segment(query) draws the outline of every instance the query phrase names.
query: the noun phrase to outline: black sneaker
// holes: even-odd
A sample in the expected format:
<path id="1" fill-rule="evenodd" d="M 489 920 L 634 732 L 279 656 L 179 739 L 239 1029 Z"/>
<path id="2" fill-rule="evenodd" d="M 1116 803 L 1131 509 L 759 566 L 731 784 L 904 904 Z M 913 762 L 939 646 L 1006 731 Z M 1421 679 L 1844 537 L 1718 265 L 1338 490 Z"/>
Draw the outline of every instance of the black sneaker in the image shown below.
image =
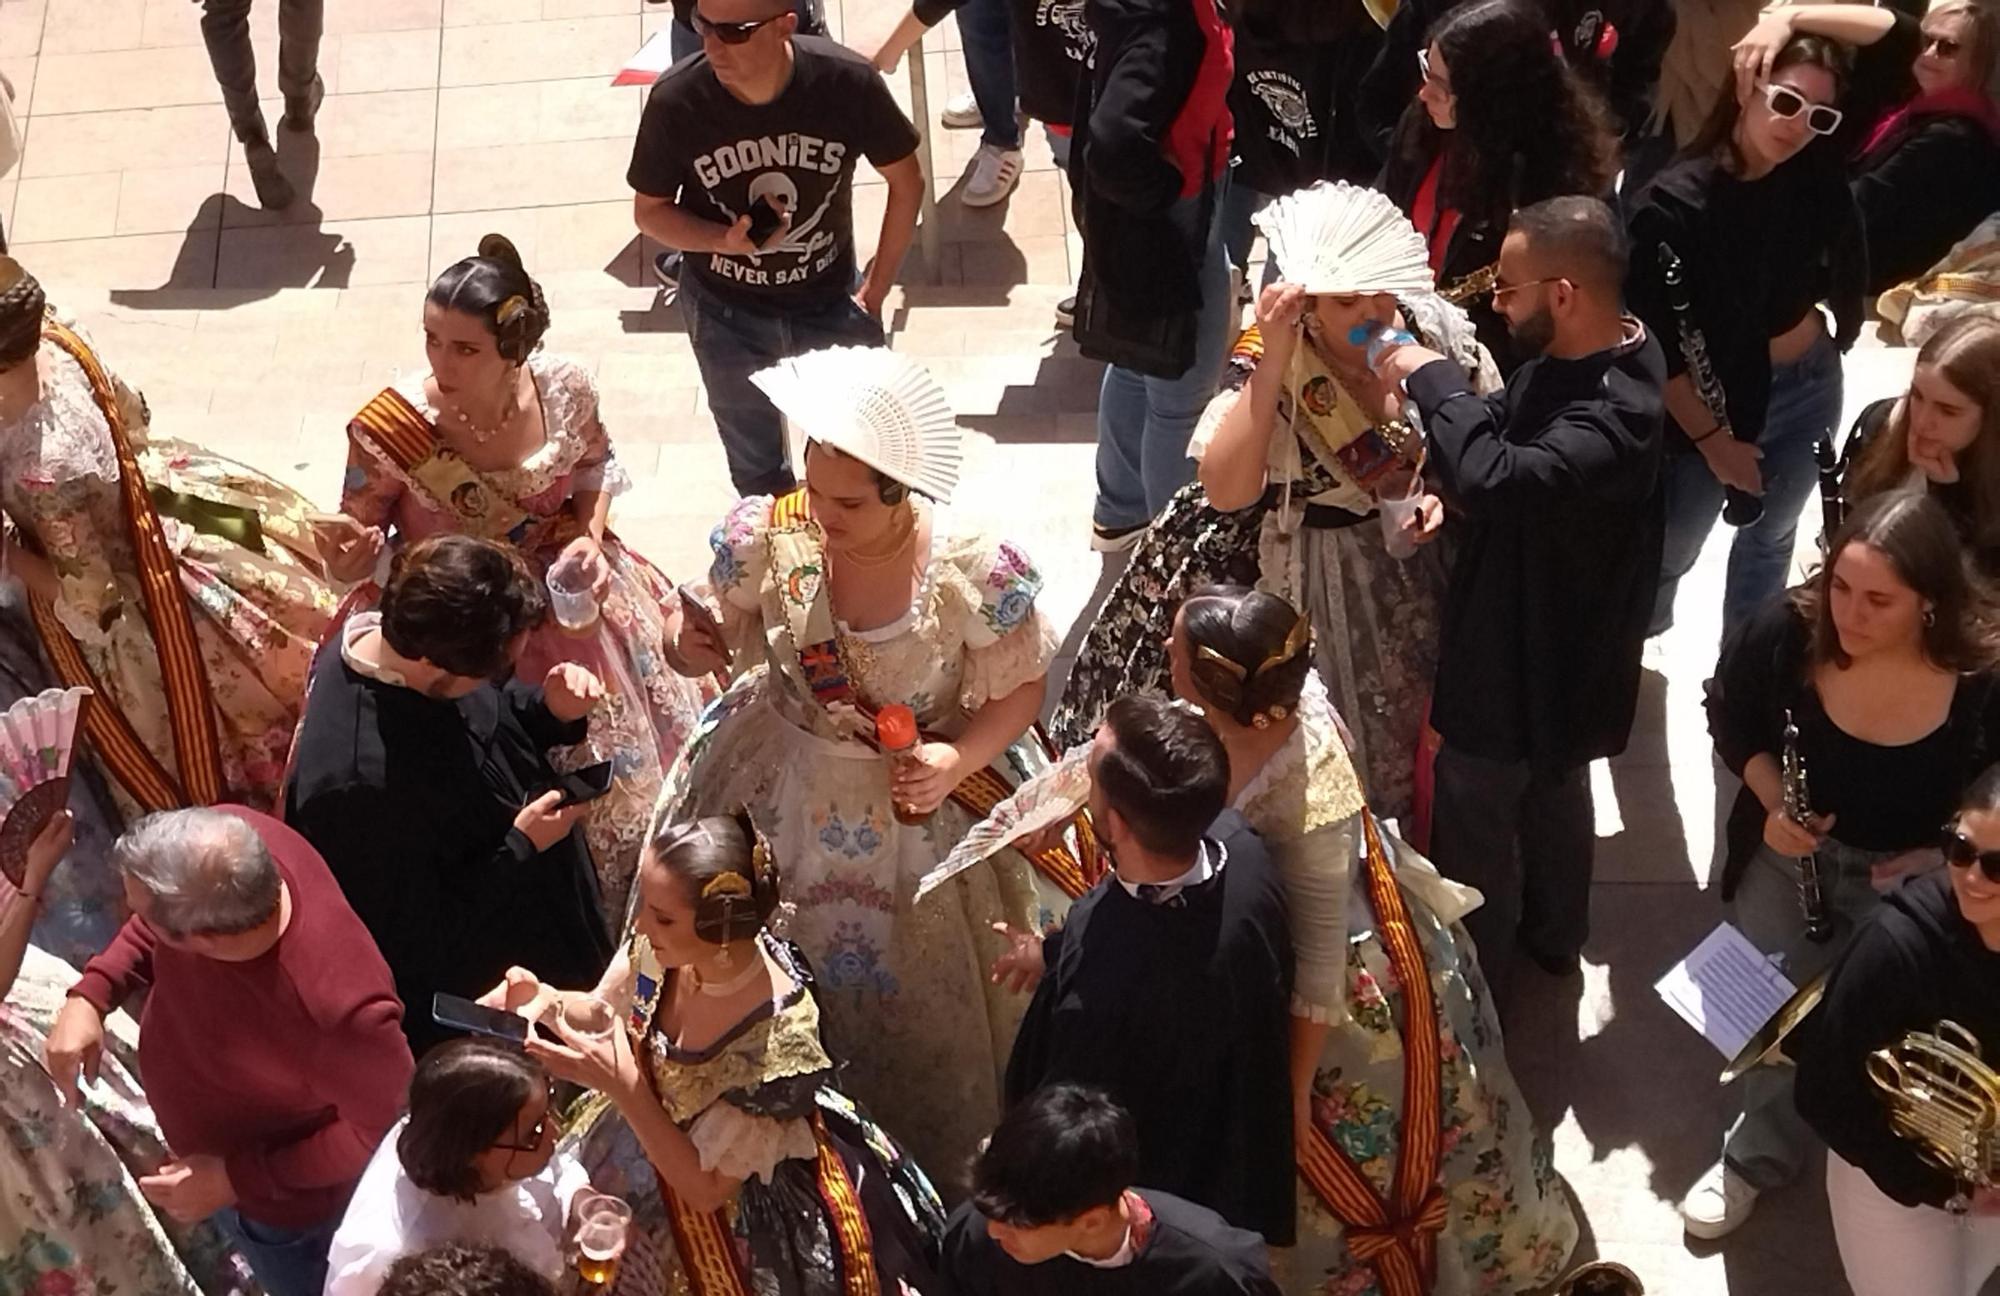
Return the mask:
<path id="1" fill-rule="evenodd" d="M 1106 554 L 1122 552 L 1135 546 L 1148 528 L 1146 523 L 1123 527 L 1108 527 L 1093 523 L 1091 545 L 1093 551 Z"/>
<path id="2" fill-rule="evenodd" d="M 656 254 L 653 260 L 653 267 L 656 278 L 668 291 L 677 291 L 683 262 L 683 253 L 673 250 L 666 250 Z"/>
<path id="3" fill-rule="evenodd" d="M 1055 309 L 1055 314 L 1058 325 L 1064 329 L 1073 328 L 1075 320 L 1076 297 L 1072 295 L 1058 303 Z"/>

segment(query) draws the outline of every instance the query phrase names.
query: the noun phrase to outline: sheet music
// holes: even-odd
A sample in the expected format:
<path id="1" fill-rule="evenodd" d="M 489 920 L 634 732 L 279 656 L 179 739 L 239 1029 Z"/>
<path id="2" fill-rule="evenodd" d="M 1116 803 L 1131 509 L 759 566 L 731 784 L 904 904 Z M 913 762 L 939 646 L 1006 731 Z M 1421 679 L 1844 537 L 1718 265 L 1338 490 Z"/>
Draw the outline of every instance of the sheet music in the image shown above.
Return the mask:
<path id="1" fill-rule="evenodd" d="M 1726 921 L 1709 934 L 1685 959 L 1667 972 L 1656 984 L 1656 991 L 1681 1018 L 1703 1035 L 1725 1058 L 1733 1058 L 1750 1038 L 1790 999 L 1797 987 L 1738 929 Z"/>

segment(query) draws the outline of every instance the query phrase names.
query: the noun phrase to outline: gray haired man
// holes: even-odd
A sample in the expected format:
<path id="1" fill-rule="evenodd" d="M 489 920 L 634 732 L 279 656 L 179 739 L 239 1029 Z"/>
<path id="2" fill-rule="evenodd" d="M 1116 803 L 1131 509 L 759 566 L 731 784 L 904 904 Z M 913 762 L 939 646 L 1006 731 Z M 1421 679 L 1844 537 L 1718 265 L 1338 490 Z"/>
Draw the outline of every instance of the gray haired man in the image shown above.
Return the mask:
<path id="1" fill-rule="evenodd" d="M 328 1244 L 356 1181 L 398 1112 L 413 1069 L 389 970 L 323 862 L 306 841 L 274 818 L 238 806 L 152 814 L 132 826 L 112 848 L 132 915 L 109 947 L 86 966 L 48 1037 L 45 1060 L 52 1077 L 74 1105 L 79 1076 L 95 1081 L 106 1016 L 141 985 L 151 986 L 141 1020 L 139 1067 L 172 1158 L 138 1183 L 155 1208 L 184 1223 L 212 1217 L 234 1239 L 270 1296 L 318 1296 L 324 1286 Z"/>
<path id="2" fill-rule="evenodd" d="M 250 33 L 251 0 L 203 0 L 202 34 L 234 133 L 241 145 L 261 207 L 274 210 L 290 206 L 296 195 L 291 182 L 282 174 L 265 122 L 257 92 L 255 58 Z M 323 26 L 324 0 L 278 0 L 278 85 L 285 101 L 283 126 L 296 132 L 310 132 L 325 91 L 316 67 Z"/>

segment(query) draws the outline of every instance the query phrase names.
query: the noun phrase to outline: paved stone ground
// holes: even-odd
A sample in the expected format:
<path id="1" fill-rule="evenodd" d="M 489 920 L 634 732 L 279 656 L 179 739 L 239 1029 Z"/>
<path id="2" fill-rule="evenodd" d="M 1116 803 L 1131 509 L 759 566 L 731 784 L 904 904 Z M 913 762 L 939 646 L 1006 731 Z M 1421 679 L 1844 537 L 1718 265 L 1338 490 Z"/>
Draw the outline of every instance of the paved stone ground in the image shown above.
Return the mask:
<path id="1" fill-rule="evenodd" d="M 546 287 L 556 315 L 550 345 L 593 366 L 618 450 L 640 484 L 615 510 L 619 530 L 672 573 L 694 575 L 705 565 L 705 534 L 731 496 L 677 312 L 656 299 L 622 179 L 642 92 L 608 87 L 610 73 L 665 21 L 665 10 L 633 0 L 331 0 L 322 63 L 328 91 L 317 140 L 282 133 L 281 154 L 306 200 L 284 214 L 259 211 L 218 102 L 190 0 L 0 0 L 0 59 L 28 125 L 24 160 L 0 185 L 0 211 L 16 253 L 92 331 L 112 364 L 148 393 L 160 433 L 199 439 L 291 481 L 329 507 L 337 499 L 345 421 L 378 387 L 422 361 L 419 307 L 427 281 L 494 229 L 511 236 Z M 1699 707 L 1699 683 L 1714 662 L 1720 549 L 1714 544 L 1682 594 L 1683 623 L 1650 647 L 1641 719 L 1629 753 L 1597 771 L 1600 841 L 1589 966 L 1581 982 L 1528 984 L 1510 1047 L 1601 1253 L 1633 1264 L 1659 1294 L 1762 1296 L 1845 1292 L 1815 1184 L 1769 1199 L 1726 1251 L 1685 1242 L 1673 1204 L 1713 1157 L 1726 1106 L 1712 1082 L 1719 1060 L 1655 1000 L 1652 981 L 1721 917 L 1708 884 L 1726 777 L 1715 773 Z M 1021 540 L 1048 571 L 1047 607 L 1066 625 L 1100 592 L 1108 573 L 1086 549 L 1097 372 L 1053 326 L 1051 308 L 1071 286 L 1079 257 L 1064 184 L 1035 136 L 1021 188 L 1007 206 L 973 213 L 952 199 L 977 133 L 937 131 L 939 263 L 913 261 L 892 304 L 893 345 L 926 361 L 946 385 L 966 423 L 984 433 L 960 508 Z M 1849 360 L 1849 408 L 1900 387 L 1908 354 L 1870 349 Z M 834 30 L 865 50 L 896 18 L 891 0 L 834 0 Z M 925 61 L 934 112 L 964 81 L 952 27 L 931 36 Z M 275 3 L 255 9 L 261 81 L 275 100 Z M 856 224 L 870 243 L 884 191 L 863 169 Z"/>

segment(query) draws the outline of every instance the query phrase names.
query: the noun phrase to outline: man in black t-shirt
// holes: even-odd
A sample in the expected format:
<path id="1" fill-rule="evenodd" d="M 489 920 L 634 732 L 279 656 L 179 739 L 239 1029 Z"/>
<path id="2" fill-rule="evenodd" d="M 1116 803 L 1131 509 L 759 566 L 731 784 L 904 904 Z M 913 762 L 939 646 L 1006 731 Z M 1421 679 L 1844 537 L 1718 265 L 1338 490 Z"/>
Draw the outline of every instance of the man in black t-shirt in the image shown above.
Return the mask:
<path id="1" fill-rule="evenodd" d="M 686 254 L 678 298 L 737 491 L 744 494 L 781 493 L 795 486 L 779 413 L 749 382 L 750 374 L 788 356 L 833 345 L 882 345 L 881 307 L 913 235 L 923 182 L 914 130 L 869 62 L 828 40 L 795 35 L 798 18 L 786 0 L 699 0 L 693 15 L 704 53 L 672 66 L 656 83 L 647 101 L 628 174 L 641 232 Z M 857 289 L 851 188 L 857 159 L 865 156 L 887 182 L 888 198 L 873 260 Z"/>
<path id="2" fill-rule="evenodd" d="M 1007 1113 L 973 1166 L 972 1197 L 954 1212 L 943 1240 L 939 1274 L 945 1296 L 1125 1296 L 1277 1296 L 1262 1236 L 1230 1225 L 1212 1210 L 1156 1190 L 1133 1187 L 1139 1161 L 1138 1136 L 1132 1117 L 1099 1090 L 1058 1083 L 1032 1093 Z"/>

